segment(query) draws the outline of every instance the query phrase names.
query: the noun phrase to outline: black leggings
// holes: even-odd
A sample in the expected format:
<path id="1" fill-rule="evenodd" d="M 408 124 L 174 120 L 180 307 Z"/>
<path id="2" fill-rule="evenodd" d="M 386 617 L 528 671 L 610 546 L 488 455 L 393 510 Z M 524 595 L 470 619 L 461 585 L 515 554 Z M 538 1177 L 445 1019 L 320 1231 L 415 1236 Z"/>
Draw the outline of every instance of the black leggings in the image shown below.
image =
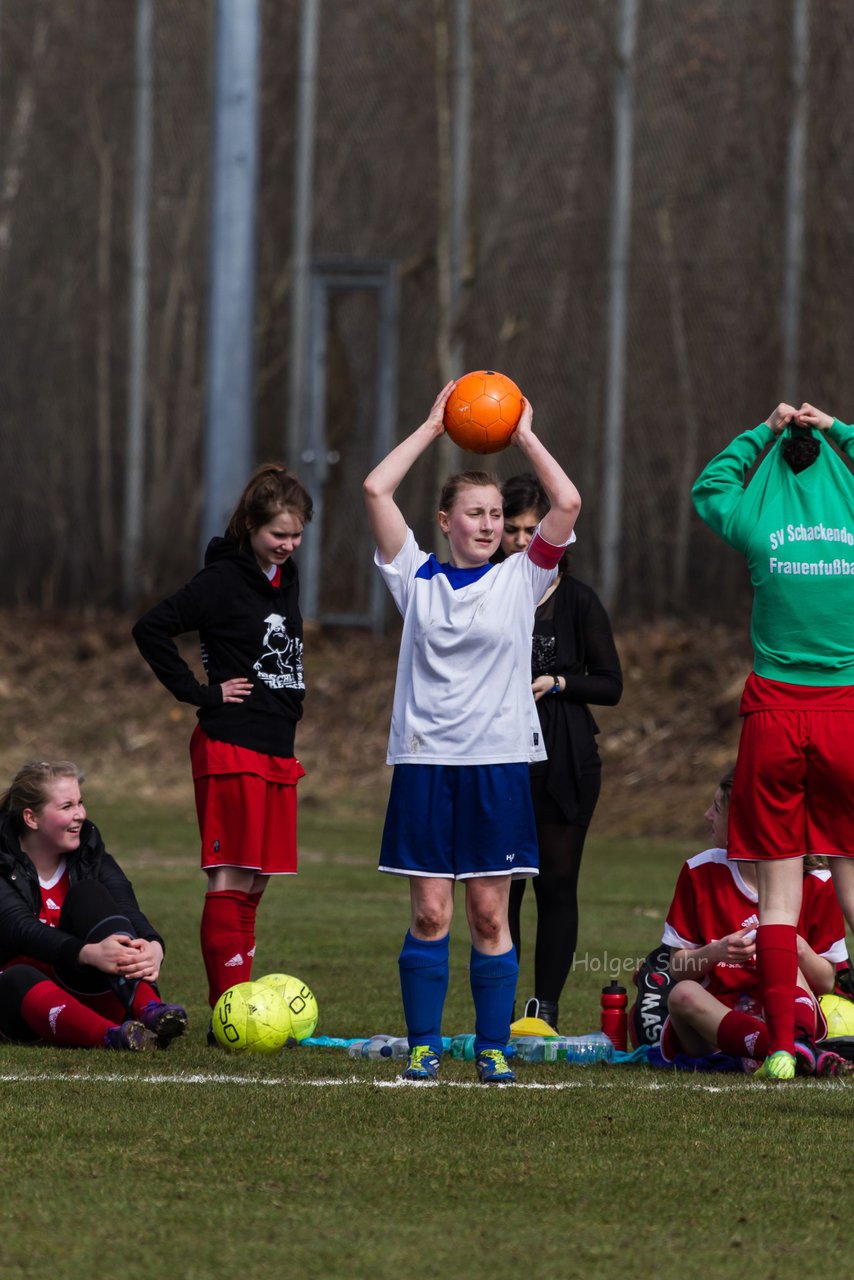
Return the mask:
<path id="1" fill-rule="evenodd" d="M 100 941 L 114 933 L 123 933 L 135 937 L 136 933 L 127 917 L 121 914 L 108 890 L 98 880 L 84 880 L 72 885 L 67 894 L 60 914 L 59 929 L 80 939 L 82 944 Z M 16 964 L 0 973 L 0 1034 L 10 1040 L 28 1042 L 37 1038 L 21 1016 L 21 1005 L 28 991 L 49 976 L 30 964 Z M 137 983 L 117 976 L 107 974 L 90 966 L 71 964 L 55 966 L 53 979 L 72 994 L 84 996 L 114 991 L 129 1011 Z"/>
<path id="2" fill-rule="evenodd" d="M 583 824 L 573 825 L 566 822 L 558 806 L 545 793 L 539 778 L 533 781 L 539 850 L 539 875 L 533 878 L 537 915 L 534 969 L 534 993 L 538 999 L 557 1003 L 560 998 L 575 956 L 579 925 L 577 886 L 589 818 Z M 527 880 L 512 881 L 510 891 L 509 914 L 510 933 L 519 958 L 521 956 L 521 908 Z M 581 776 L 581 810 L 583 816 L 592 815 L 600 789 L 600 771 L 596 770 Z"/>

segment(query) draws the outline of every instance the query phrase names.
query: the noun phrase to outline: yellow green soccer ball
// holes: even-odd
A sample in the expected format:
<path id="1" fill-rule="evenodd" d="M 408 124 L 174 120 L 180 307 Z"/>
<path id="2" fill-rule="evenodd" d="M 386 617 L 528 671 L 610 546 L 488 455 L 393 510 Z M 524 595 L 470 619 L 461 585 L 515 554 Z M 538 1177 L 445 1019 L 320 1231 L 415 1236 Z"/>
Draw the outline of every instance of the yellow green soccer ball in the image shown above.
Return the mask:
<path id="1" fill-rule="evenodd" d="M 318 1020 L 318 1006 L 316 998 L 306 984 L 296 977 L 285 974 L 268 974 L 257 980 L 279 994 L 286 1008 L 289 1020 L 288 1037 L 300 1042 L 314 1034 Z"/>
<path id="2" fill-rule="evenodd" d="M 846 998 L 831 993 L 820 996 L 819 1000 L 828 1028 L 827 1034 L 828 1038 L 854 1036 L 854 1002 Z"/>
<path id="3" fill-rule="evenodd" d="M 278 994 L 270 986 L 257 981 L 236 984 L 221 995 L 214 1008 L 212 1016 L 212 1028 L 217 1044 L 232 1052 L 275 1053 L 283 1048 L 290 1033 L 290 1022 L 287 1008 Z"/>

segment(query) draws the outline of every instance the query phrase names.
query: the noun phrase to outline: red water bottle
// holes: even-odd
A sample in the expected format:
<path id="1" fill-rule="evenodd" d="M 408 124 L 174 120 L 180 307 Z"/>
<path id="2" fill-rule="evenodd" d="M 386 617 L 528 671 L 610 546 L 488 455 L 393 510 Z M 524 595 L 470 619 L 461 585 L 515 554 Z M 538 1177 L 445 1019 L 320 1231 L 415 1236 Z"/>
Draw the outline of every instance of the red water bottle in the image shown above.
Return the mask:
<path id="1" fill-rule="evenodd" d="M 627 989 L 613 981 L 608 986 L 602 989 L 601 998 L 601 1029 L 610 1039 L 616 1050 L 624 1052 L 627 1050 Z"/>

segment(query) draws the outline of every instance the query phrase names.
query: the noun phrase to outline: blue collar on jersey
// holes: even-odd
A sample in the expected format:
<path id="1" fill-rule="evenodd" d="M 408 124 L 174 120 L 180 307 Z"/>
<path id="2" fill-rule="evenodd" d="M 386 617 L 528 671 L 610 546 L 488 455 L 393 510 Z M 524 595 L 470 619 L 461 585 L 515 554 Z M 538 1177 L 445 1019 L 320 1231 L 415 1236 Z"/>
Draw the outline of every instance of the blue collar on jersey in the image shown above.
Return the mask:
<path id="1" fill-rule="evenodd" d="M 452 589 L 457 590 L 479 580 L 482 576 L 495 567 L 491 562 L 479 567 L 465 568 L 460 568 L 447 563 L 440 563 L 432 553 L 416 572 L 414 577 L 429 580 L 438 575 L 443 575 L 447 578 Z"/>

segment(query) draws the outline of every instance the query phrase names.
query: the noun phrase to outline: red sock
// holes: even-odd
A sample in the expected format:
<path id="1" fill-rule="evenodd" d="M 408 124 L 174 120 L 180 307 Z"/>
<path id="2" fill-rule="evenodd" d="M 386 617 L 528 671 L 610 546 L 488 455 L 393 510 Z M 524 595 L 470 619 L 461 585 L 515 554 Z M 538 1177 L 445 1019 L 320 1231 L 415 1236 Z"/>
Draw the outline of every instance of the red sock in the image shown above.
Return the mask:
<path id="1" fill-rule="evenodd" d="M 763 1003 L 768 1027 L 770 1053 L 782 1050 L 794 1055 L 796 986 L 798 966 L 797 949 L 797 933 L 795 925 L 759 925 L 756 940 L 757 968 L 761 986 Z"/>
<path id="2" fill-rule="evenodd" d="M 257 909 L 260 903 L 264 890 L 247 894 L 247 900 L 251 913 L 251 920 L 248 914 L 245 919 L 245 926 L 246 930 L 245 939 L 249 955 L 254 959 L 256 948 L 256 921 Z"/>
<path id="3" fill-rule="evenodd" d="M 46 979 L 32 987 L 23 998 L 21 1005 L 21 1013 L 25 1021 L 42 1040 L 50 1044 L 75 1047 L 103 1047 L 105 1032 L 114 1024 L 88 1008 L 52 981 Z"/>
<path id="4" fill-rule="evenodd" d="M 209 1003 L 212 1008 L 223 992 L 235 984 L 250 980 L 255 943 L 254 923 L 256 907 L 245 892 L 234 890 L 206 892 L 200 928 L 201 947 L 209 985 Z"/>
<path id="5" fill-rule="evenodd" d="M 804 1039 L 814 1043 L 816 1036 L 816 1013 L 814 1000 L 811 993 L 798 986 L 796 991 L 794 1036 L 796 1040 Z"/>
<path id="6" fill-rule="evenodd" d="M 139 981 L 137 985 L 131 1005 L 131 1011 L 134 1017 L 138 1018 L 147 1005 L 151 1003 L 161 1003 L 161 997 L 151 985 L 143 981 Z"/>
<path id="7" fill-rule="evenodd" d="M 768 1037 L 767 1026 L 762 1020 L 751 1015 L 737 1010 L 731 1010 L 724 1017 L 718 1028 L 717 1043 L 720 1050 L 734 1057 L 747 1057 L 762 1061 L 768 1054 Z"/>

